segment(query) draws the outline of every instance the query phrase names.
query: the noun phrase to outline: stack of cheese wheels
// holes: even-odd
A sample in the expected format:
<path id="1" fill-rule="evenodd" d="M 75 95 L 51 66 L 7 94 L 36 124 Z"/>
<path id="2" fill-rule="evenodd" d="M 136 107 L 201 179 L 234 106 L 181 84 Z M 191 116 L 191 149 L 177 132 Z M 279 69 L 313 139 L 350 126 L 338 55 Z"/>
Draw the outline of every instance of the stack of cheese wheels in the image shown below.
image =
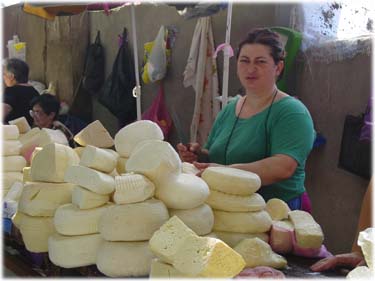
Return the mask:
<path id="1" fill-rule="evenodd" d="M 65 170 L 71 165 L 78 164 L 79 159 L 76 153 L 69 146 L 53 143 L 45 146 L 34 156 L 27 182 L 25 182 L 24 188 L 19 202 L 18 211 L 16 215 L 17 219 L 15 225 L 19 227 L 24 242 L 26 247 L 29 251 L 38 253 L 48 251 L 48 238 L 55 233 L 55 228 L 53 224 L 53 218 L 58 207 L 67 203 L 71 202 L 73 185 L 65 182 L 64 177 Z"/>

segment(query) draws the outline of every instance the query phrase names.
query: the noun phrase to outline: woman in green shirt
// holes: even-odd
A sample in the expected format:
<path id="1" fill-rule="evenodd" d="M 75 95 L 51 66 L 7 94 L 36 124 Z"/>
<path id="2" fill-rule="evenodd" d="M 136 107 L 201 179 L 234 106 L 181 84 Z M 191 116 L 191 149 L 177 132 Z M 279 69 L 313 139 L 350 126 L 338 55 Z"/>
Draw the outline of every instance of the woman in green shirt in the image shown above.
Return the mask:
<path id="1" fill-rule="evenodd" d="M 305 170 L 305 162 L 312 148 L 315 134 L 311 117 L 307 109 L 300 101 L 277 89 L 276 83 L 283 73 L 285 53 L 278 34 L 267 29 L 253 29 L 240 44 L 237 56 L 237 74 L 246 94 L 229 103 L 218 115 L 214 123 L 206 144 L 202 147 L 197 143 L 192 143 L 188 145 L 178 144 L 177 149 L 182 160 L 188 162 L 193 162 L 196 167 L 202 170 L 210 166 L 224 165 L 256 173 L 261 178 L 262 186 L 258 192 L 263 196 L 266 201 L 272 198 L 278 198 L 286 201 L 291 209 L 303 209 L 310 212 L 310 202 L 304 188 Z M 204 163 L 196 162 L 199 154 L 207 154 L 210 163 Z"/>

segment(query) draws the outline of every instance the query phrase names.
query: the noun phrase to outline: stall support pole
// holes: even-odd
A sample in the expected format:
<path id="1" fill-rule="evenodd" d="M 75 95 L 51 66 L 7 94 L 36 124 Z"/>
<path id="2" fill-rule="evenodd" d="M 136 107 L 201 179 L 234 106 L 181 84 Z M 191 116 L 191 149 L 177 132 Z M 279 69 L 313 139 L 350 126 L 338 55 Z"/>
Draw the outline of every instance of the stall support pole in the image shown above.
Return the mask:
<path id="1" fill-rule="evenodd" d="M 133 5 L 132 3 L 131 8 L 132 32 L 134 59 L 135 74 L 136 82 L 136 86 L 133 90 L 133 96 L 136 97 L 137 115 L 137 121 L 141 120 L 141 112 L 142 114 L 141 107 L 141 91 L 139 74 L 138 55 L 137 38 L 136 29 L 135 12 L 134 3 Z"/>

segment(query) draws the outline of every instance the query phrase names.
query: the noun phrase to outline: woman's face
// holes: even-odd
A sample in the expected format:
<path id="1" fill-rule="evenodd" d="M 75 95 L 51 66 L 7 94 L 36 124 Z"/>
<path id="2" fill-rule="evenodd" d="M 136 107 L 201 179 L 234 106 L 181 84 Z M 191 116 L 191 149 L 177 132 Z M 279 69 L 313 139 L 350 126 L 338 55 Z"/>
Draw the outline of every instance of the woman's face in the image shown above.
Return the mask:
<path id="1" fill-rule="evenodd" d="M 261 44 L 245 44 L 242 48 L 239 55 L 237 62 L 237 74 L 242 85 L 247 91 L 266 91 L 274 87 L 277 77 L 280 73 L 283 67 L 283 62 L 281 61 L 276 65 L 271 55 L 271 51 L 269 47 Z"/>
<path id="2" fill-rule="evenodd" d="M 34 123 L 34 124 L 40 128 L 50 128 L 52 125 L 55 115 L 54 111 L 53 113 L 52 111 L 49 115 L 44 112 L 42 108 L 39 104 L 35 104 L 30 112 L 31 116 L 33 117 Z"/>
<path id="3" fill-rule="evenodd" d="M 7 87 L 11 87 L 17 84 L 16 79 L 15 81 L 14 74 L 12 73 L 7 71 L 5 67 L 3 70 L 3 78 L 4 82 Z"/>

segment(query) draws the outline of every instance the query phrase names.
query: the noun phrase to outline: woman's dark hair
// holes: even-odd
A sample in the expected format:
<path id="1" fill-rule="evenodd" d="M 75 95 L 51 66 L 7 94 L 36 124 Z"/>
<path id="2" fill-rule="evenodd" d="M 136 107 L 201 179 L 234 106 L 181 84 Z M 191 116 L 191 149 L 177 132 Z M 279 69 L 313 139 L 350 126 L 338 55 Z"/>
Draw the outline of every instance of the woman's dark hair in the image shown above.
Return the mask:
<path id="1" fill-rule="evenodd" d="M 7 59 L 5 62 L 5 66 L 6 70 L 14 75 L 15 80 L 19 83 L 27 83 L 28 81 L 29 71 L 29 67 L 25 61 L 15 58 L 10 58 L 12 59 Z"/>
<path id="2" fill-rule="evenodd" d="M 247 44 L 261 44 L 270 48 L 271 52 L 270 54 L 273 59 L 275 64 L 281 61 L 285 61 L 285 53 L 283 45 L 280 37 L 278 33 L 274 32 L 267 28 L 255 28 L 250 31 L 245 39 L 239 44 L 238 49 L 236 56 L 238 60 L 238 58 L 240 53 L 243 46 Z M 284 71 L 284 68 L 278 77 L 278 80 L 281 79 Z"/>
<path id="3" fill-rule="evenodd" d="M 39 105 L 46 114 L 49 115 L 54 112 L 55 113 L 54 120 L 56 120 L 58 116 L 60 108 L 60 104 L 57 98 L 54 96 L 50 94 L 42 94 L 42 95 L 35 97 L 31 100 L 30 105 L 32 107 L 35 105 Z"/>

